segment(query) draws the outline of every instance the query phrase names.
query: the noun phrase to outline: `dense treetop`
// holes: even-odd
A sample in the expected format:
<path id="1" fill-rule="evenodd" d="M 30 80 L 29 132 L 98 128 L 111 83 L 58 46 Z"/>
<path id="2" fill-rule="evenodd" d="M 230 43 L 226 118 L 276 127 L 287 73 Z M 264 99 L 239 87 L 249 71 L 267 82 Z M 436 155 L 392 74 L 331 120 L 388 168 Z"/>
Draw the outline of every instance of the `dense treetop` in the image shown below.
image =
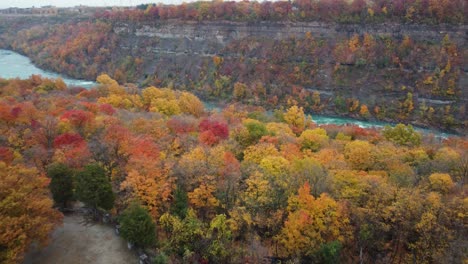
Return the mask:
<path id="1" fill-rule="evenodd" d="M 261 108 L 234 104 L 209 112 L 195 95 L 166 88 L 149 87 L 139 90 L 130 85 L 121 85 L 107 75 L 99 75 L 97 87 L 89 90 L 63 86 L 62 80 L 50 80 L 35 76 L 25 80 L 0 80 L 0 231 L 0 260 L 9 263 L 20 262 L 23 254 L 32 241 L 45 242 L 49 232 L 61 217 L 54 208 L 47 187 L 50 180 L 44 176 L 48 168 L 52 177 L 74 170 L 78 198 L 92 206 L 108 210 L 114 216 L 120 215 L 126 237 L 133 242 L 156 250 L 153 257 L 159 260 L 181 261 L 204 263 L 257 263 L 268 257 L 311 263 L 357 263 L 392 263 L 416 261 L 420 263 L 456 263 L 466 258 L 464 245 L 467 236 L 466 215 L 466 179 L 468 175 L 467 142 L 465 138 L 437 139 L 428 135 L 421 135 L 408 126 L 400 125 L 383 131 L 352 126 L 319 126 L 296 105 L 270 114 Z M 92 197 L 91 188 L 102 189 Z M 52 192 L 56 193 L 57 184 L 52 184 Z M 137 242 L 140 232 L 147 234 Z"/>
<path id="2" fill-rule="evenodd" d="M 104 210 L 120 221 L 123 237 L 138 246 L 147 248 L 156 263 L 260 263 L 266 258 L 305 263 L 457 263 L 466 260 L 468 148 L 466 135 L 444 139 L 417 132 L 412 126 L 401 124 L 381 129 L 365 129 L 355 126 L 317 125 L 308 113 L 329 113 L 362 119 L 410 122 L 463 132 L 467 125 L 464 102 L 463 68 L 468 52 L 448 31 L 428 40 L 407 35 L 343 34 L 334 39 L 308 33 L 279 39 L 253 36 L 232 39 L 223 46 L 197 57 L 184 40 L 169 39 L 171 45 L 163 47 L 163 38 L 133 38 L 114 30 L 125 23 L 152 25 L 162 21 L 203 25 L 207 21 L 232 21 L 226 25 L 275 23 L 281 26 L 311 22 L 346 24 L 424 24 L 424 28 L 465 27 L 467 8 L 465 1 L 413 0 L 297 0 L 269 2 L 203 1 L 178 5 L 145 4 L 132 8 L 95 13 L 95 17 L 50 23 L 48 19 L 23 18 L 10 20 L 1 25 L 0 46 L 27 54 L 40 66 L 76 77 L 98 80 L 96 88 L 67 87 L 61 79 L 47 79 L 34 75 L 27 79 L 0 79 L 0 263 L 20 263 L 24 253 L 32 243 L 46 244 L 50 233 L 63 217 L 55 208 L 68 206 L 72 200 L 80 200 L 95 211 Z M 230 101 L 225 107 L 209 111 L 193 92 L 209 99 Z M 176 60 L 176 53 L 194 60 Z"/>
<path id="3" fill-rule="evenodd" d="M 305 0 L 283 1 L 264 1 L 260 2 L 254 1 L 224 1 L 200 1 L 178 5 L 167 5 L 145 4 L 140 5 L 135 9 L 114 12 L 108 11 L 97 13 L 96 17 L 119 21 L 150 21 L 174 19 L 206 21 L 211 20 L 256 21 L 317 21 L 347 23 L 371 23 L 394 22 L 435 24 L 442 23 L 462 24 L 466 22 L 466 14 L 467 6 L 465 1 L 461 0 L 444 1 L 432 0 L 373 0 L 369 1 L 361 0 Z"/>

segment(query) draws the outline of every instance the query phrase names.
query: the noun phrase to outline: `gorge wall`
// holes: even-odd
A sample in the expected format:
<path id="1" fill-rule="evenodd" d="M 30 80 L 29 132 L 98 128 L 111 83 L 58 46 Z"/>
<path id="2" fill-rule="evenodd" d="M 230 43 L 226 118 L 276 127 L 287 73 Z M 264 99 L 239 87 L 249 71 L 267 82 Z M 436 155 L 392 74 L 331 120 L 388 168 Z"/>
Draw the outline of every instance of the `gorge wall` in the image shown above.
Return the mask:
<path id="1" fill-rule="evenodd" d="M 375 106 L 388 106 L 388 116 L 381 115 L 382 119 L 403 121 L 405 119 L 420 125 L 425 125 L 423 110 L 447 112 L 447 106 L 453 109 L 454 118 L 461 121 L 465 119 L 465 111 L 464 106 L 468 97 L 468 81 L 466 67 L 462 62 L 459 66 L 458 73 L 455 77 L 457 92 L 441 93 L 434 92 L 433 86 L 427 90 L 426 78 L 447 65 L 438 65 L 441 59 L 424 57 L 433 54 L 407 54 L 414 60 L 402 65 L 391 63 L 377 66 L 379 58 L 387 56 L 385 50 L 373 51 L 376 63 L 369 62 L 359 65 L 359 58 L 338 58 L 332 47 L 347 41 L 356 35 L 362 36 L 368 34 L 376 40 L 402 42 L 406 35 L 415 43 L 431 46 L 438 46 L 446 37 L 460 49 L 458 56 L 465 59 L 466 51 L 462 49 L 466 43 L 467 26 L 456 27 L 445 25 L 434 26 L 422 25 L 383 24 L 371 25 L 346 25 L 315 22 L 301 23 L 275 23 L 269 22 L 253 23 L 219 22 L 185 22 L 173 21 L 156 24 L 134 25 L 121 23 L 114 25 L 113 31 L 126 41 L 122 42 L 120 48 L 132 55 L 146 57 L 145 76 L 155 75 L 162 80 L 171 79 L 175 72 L 177 76 L 200 76 L 200 67 L 211 64 L 214 56 L 223 58 L 217 73 L 223 76 L 233 76 L 236 81 L 249 84 L 246 89 L 255 90 L 255 78 L 270 87 L 266 87 L 266 101 L 275 96 L 282 97 L 291 90 L 298 89 L 297 94 L 306 94 L 305 105 L 313 111 L 332 114 L 354 115 L 354 117 L 366 118 L 366 113 L 360 113 L 360 107 L 355 107 L 354 112 L 349 110 L 357 102 L 375 110 Z M 308 40 L 322 43 L 320 50 L 310 51 L 294 47 L 290 51 L 292 45 Z M 288 69 L 303 64 L 314 65 L 309 69 L 302 71 L 308 81 L 292 77 Z M 419 116 L 409 113 L 402 113 L 402 104 L 409 104 L 409 100 L 413 102 L 408 112 L 419 112 Z M 275 67 L 278 65 L 283 66 L 264 74 L 262 64 Z M 337 109 L 336 96 L 343 98 L 344 105 Z M 255 99 L 260 95 L 256 94 L 243 99 L 255 104 Z M 280 79 L 274 70 L 288 72 L 284 78 Z M 337 80 L 340 70 L 345 71 L 343 81 Z M 222 91 L 214 92 L 217 96 L 226 97 Z M 275 58 L 277 53 L 283 53 L 289 56 Z M 319 94 L 320 99 L 312 98 L 314 92 Z M 214 73 L 211 82 L 215 82 L 217 78 Z M 230 72 L 227 65 L 235 65 Z M 448 117 L 439 116 L 439 121 Z M 364 53 L 356 56 L 366 57 Z M 313 38 L 307 39 L 308 33 Z M 412 98 L 407 98 L 410 92 Z"/>
<path id="2" fill-rule="evenodd" d="M 437 25 L 387 24 L 342 24 L 315 22 L 243 22 L 223 21 L 215 22 L 181 21 L 176 20 L 172 21 L 164 21 L 157 23 L 136 24 L 122 23 L 116 23 L 114 26 L 114 32 L 121 34 L 132 34 L 138 37 L 155 37 L 165 39 L 175 39 L 186 38 L 192 41 L 207 41 L 225 44 L 233 40 L 237 40 L 247 37 L 266 37 L 277 40 L 285 39 L 293 36 L 302 38 L 308 32 L 318 37 L 330 39 L 341 39 L 344 37 L 350 37 L 356 34 L 362 34 L 366 33 L 374 35 L 402 38 L 407 35 L 416 40 L 440 42 L 447 33 L 457 44 L 462 44 L 466 41 L 468 26 L 464 25 L 457 26 L 449 25 Z"/>

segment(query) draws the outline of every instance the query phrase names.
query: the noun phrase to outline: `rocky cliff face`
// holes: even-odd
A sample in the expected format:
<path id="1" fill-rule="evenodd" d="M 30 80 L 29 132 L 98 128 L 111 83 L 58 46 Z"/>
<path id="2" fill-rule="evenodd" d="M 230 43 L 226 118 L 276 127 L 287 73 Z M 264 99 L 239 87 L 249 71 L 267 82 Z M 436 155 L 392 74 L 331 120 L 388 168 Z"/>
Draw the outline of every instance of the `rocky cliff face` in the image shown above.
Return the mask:
<path id="1" fill-rule="evenodd" d="M 431 56 L 428 47 L 440 45 L 446 37 L 459 48 L 459 57 L 464 61 L 468 26 L 383 24 L 369 25 L 348 25 L 313 22 L 306 23 L 276 22 L 245 23 L 227 22 L 192 22 L 166 21 L 161 23 L 147 24 L 115 24 L 112 31 L 121 37 L 120 48 L 128 54 L 145 58 L 145 73 L 140 78 L 155 75 L 162 80 L 173 79 L 175 84 L 187 89 L 194 89 L 194 85 L 202 88 L 207 82 L 212 84 L 222 76 L 229 76 L 231 84 L 236 81 L 251 84 L 258 80 L 266 85 L 266 100 L 274 96 L 289 98 L 291 87 L 299 86 L 310 100 L 314 92 L 320 94 L 321 105 L 309 109 L 322 113 L 346 115 L 363 118 L 359 113 L 360 108 L 352 109 L 353 100 L 372 108 L 387 108 L 388 112 L 379 118 L 414 123 L 421 125 L 427 125 L 424 114 L 415 114 L 421 108 L 426 108 L 430 111 L 440 112 L 439 118 L 433 120 L 432 125 L 446 118 L 442 112 L 450 106 L 449 115 L 458 120 L 458 130 L 465 125 L 465 105 L 468 97 L 467 93 L 468 77 L 464 62 L 457 66 L 456 83 L 456 94 L 443 92 L 437 93 L 423 85 L 425 78 L 438 72 L 444 66 L 440 58 L 421 58 L 421 62 L 417 61 L 397 66 L 397 63 L 387 62 L 383 65 L 372 63 L 358 64 L 360 60 L 353 60 L 349 63 L 344 63 L 337 58 L 333 47 L 357 35 L 361 36 L 361 45 L 365 45 L 362 36 L 367 34 L 383 42 L 389 40 L 394 41 L 388 45 L 404 41 L 405 36 L 409 36 L 412 42 L 424 45 L 426 50 L 421 52 L 421 56 Z M 305 41 L 308 34 L 322 47 L 320 51 L 310 54 L 305 50 L 296 49 L 290 51 L 292 45 Z M 288 77 L 294 73 L 287 68 L 303 67 L 305 63 L 313 66 L 302 72 L 310 80 L 300 80 Z M 407 110 L 413 113 L 402 113 L 403 105 L 408 98 L 410 92 L 412 104 Z M 275 68 L 279 66 L 279 71 L 288 71 L 283 79 L 277 78 L 279 73 L 264 67 Z M 215 55 L 223 58 L 223 65 L 213 66 L 212 60 Z M 381 57 L 390 60 L 394 59 L 382 50 L 382 54 L 375 53 L 376 61 Z M 337 111 L 336 97 L 345 100 L 341 111 Z M 209 95 L 216 87 L 210 90 L 198 88 L 202 95 Z M 291 56 L 285 58 L 272 58 L 279 53 L 286 53 Z M 226 95 L 214 92 L 216 99 Z M 257 102 L 251 98 L 244 98 L 244 101 Z M 315 103 L 305 99 L 309 106 Z M 267 78 L 261 71 L 267 71 Z M 418 57 L 413 55 L 410 61 Z M 185 79 L 189 82 L 179 82 Z"/>
<path id="2" fill-rule="evenodd" d="M 293 38 L 303 38 L 307 33 L 311 33 L 314 37 L 334 43 L 345 38 L 349 38 L 356 34 L 360 35 L 367 34 L 382 37 L 388 37 L 401 40 L 405 36 L 410 36 L 413 40 L 439 44 L 446 35 L 459 46 L 465 45 L 468 37 L 468 25 L 455 26 L 451 25 L 439 25 L 435 26 L 423 25 L 409 25 L 395 24 L 353 25 L 312 22 L 271 22 L 249 23 L 226 21 L 216 22 L 164 21 L 159 23 L 147 24 L 129 24 L 121 23 L 113 25 L 113 32 L 125 38 L 129 38 L 134 44 L 149 39 L 156 41 L 151 50 L 155 53 L 183 54 L 192 55 L 209 55 L 222 54 L 223 49 L 233 41 L 237 41 L 252 37 L 274 41 L 278 41 Z M 128 45 L 121 48 L 129 49 Z"/>
<path id="3" fill-rule="evenodd" d="M 459 44 L 465 43 L 467 36 L 468 26 L 439 25 L 435 26 L 423 25 L 381 24 L 362 25 L 352 24 L 338 24 L 315 22 L 270 22 L 248 23 L 225 21 L 217 22 L 163 21 L 163 22 L 151 24 L 134 24 L 132 25 L 123 23 L 114 25 L 114 32 L 121 34 L 127 34 L 134 35 L 138 37 L 155 37 L 165 39 L 173 39 L 186 38 L 191 41 L 207 41 L 225 44 L 231 41 L 253 36 L 258 37 L 266 37 L 277 40 L 288 38 L 292 36 L 297 37 L 302 37 L 308 32 L 315 36 L 330 39 L 337 39 L 354 35 L 367 33 L 372 35 L 389 36 L 396 38 L 401 38 L 406 35 L 411 36 L 413 40 L 435 41 L 439 41 L 448 33 L 452 40 Z"/>

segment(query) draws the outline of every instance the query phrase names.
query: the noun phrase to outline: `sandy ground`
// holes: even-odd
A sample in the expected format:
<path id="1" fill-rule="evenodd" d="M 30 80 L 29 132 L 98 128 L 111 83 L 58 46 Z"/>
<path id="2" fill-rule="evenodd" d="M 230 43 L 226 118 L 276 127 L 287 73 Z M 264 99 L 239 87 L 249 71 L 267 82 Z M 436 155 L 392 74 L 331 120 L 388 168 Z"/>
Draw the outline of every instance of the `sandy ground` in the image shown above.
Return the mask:
<path id="1" fill-rule="evenodd" d="M 137 256 L 128 250 L 125 241 L 114 233 L 114 231 L 111 227 L 93 223 L 89 224 L 84 221 L 81 215 L 70 214 L 65 216 L 63 225 L 55 230 L 49 245 L 41 250 L 33 250 L 27 254 L 23 263 L 24 264 L 86 264 L 90 263 L 95 264 L 128 264 L 138 263 Z"/>

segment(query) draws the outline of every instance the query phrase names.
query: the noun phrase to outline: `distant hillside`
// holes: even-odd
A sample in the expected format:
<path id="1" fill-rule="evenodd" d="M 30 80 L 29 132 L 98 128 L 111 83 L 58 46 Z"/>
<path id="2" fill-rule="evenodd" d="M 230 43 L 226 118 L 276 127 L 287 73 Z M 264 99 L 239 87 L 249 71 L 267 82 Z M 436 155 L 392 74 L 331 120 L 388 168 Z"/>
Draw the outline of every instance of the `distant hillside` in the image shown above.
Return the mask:
<path id="1" fill-rule="evenodd" d="M 142 6 L 138 9 L 96 14 L 95 18 L 63 22 L 56 18 L 53 23 L 49 23 L 50 18 L 25 18 L 9 19 L 0 36 L 0 45 L 25 54 L 40 66 L 75 77 L 93 79 L 102 72 L 107 72 L 120 82 L 137 82 L 143 85 L 167 86 L 192 91 L 206 99 L 236 101 L 272 108 L 297 104 L 304 107 L 308 112 L 348 116 L 361 119 L 373 119 L 410 123 L 461 132 L 466 130 L 466 108 L 468 88 L 466 37 L 467 25 L 463 24 L 464 17 L 456 16 L 458 21 L 445 21 L 436 13 L 427 13 L 425 21 L 419 11 L 417 23 L 407 21 L 392 7 L 391 16 L 372 14 L 370 7 L 360 7 L 363 11 L 353 20 L 333 20 L 326 17 L 297 16 L 302 7 L 294 1 L 291 15 L 285 18 L 273 17 L 271 11 L 261 19 L 252 15 L 245 16 L 233 14 L 191 18 L 187 10 L 201 10 L 199 5 L 179 6 Z M 337 17 L 351 14 L 345 7 Z M 450 24 L 442 24 L 438 22 L 458 22 Z M 229 4 L 223 4 L 224 12 Z M 249 3 L 252 8 L 257 4 Z"/>

